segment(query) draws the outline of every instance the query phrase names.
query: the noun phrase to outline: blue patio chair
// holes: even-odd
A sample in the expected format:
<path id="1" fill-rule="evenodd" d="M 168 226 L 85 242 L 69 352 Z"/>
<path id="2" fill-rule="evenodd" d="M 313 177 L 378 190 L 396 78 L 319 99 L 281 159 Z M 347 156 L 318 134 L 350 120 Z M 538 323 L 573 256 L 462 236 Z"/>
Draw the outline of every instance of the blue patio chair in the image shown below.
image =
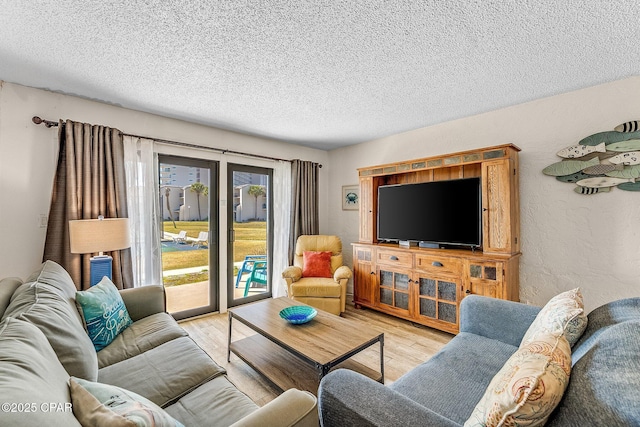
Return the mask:
<path id="1" fill-rule="evenodd" d="M 260 261 L 266 261 L 267 259 L 266 255 L 246 255 L 241 267 L 238 272 L 236 279 L 235 288 L 238 288 L 241 281 L 242 276 L 246 273 L 250 273 L 253 271 L 254 263 Z"/>
<path id="2" fill-rule="evenodd" d="M 244 297 L 247 297 L 249 289 L 254 283 L 266 287 L 268 279 L 267 268 L 267 261 L 256 261 L 253 266 L 253 269 L 250 275 L 245 284 Z"/>

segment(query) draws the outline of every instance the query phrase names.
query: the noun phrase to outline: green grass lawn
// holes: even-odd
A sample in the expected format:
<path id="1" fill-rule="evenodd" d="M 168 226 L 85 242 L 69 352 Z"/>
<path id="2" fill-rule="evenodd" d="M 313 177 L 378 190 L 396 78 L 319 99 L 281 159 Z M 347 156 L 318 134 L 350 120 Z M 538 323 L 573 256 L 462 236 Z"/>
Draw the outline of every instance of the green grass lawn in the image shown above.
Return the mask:
<path id="1" fill-rule="evenodd" d="M 262 221 L 253 221 L 244 223 L 234 223 L 236 240 L 234 244 L 234 262 L 240 262 L 244 259 L 246 255 L 259 255 L 267 253 L 266 238 L 266 222 Z M 166 252 L 162 254 L 163 271 L 177 269 L 208 265 L 208 259 L 209 253 L 208 249 L 199 249 L 197 250 Z M 186 231 L 188 237 L 197 238 L 200 231 L 208 231 L 208 221 L 176 221 L 176 227 L 174 227 L 172 221 L 164 221 L 164 231 L 170 233 L 178 234 L 182 230 Z"/>

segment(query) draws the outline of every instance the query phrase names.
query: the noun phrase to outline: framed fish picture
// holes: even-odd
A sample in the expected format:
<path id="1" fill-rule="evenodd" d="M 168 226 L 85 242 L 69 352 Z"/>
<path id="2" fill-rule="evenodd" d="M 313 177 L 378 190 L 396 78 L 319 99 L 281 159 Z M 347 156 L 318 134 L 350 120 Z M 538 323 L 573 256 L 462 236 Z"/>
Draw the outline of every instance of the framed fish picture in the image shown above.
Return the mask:
<path id="1" fill-rule="evenodd" d="M 342 186 L 342 210 L 358 210 L 360 205 L 359 194 L 359 185 L 349 185 L 347 186 Z"/>

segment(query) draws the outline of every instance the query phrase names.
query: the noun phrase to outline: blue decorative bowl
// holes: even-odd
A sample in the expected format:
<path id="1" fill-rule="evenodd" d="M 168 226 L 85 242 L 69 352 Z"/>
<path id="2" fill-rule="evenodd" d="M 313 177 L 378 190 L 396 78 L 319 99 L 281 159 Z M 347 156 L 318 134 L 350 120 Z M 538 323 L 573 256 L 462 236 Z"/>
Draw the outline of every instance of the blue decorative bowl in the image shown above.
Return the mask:
<path id="1" fill-rule="evenodd" d="M 317 314 L 317 310 L 315 308 L 308 306 L 292 306 L 284 309 L 279 312 L 279 316 L 284 319 L 290 323 L 295 324 L 303 324 L 308 322 L 314 318 Z"/>

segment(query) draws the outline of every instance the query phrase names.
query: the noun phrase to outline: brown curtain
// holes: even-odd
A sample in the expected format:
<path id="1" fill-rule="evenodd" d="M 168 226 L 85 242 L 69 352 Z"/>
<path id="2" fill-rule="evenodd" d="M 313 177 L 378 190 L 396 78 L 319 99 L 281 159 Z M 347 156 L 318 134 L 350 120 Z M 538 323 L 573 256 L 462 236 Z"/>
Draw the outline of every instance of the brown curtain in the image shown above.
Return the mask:
<path id="1" fill-rule="evenodd" d="M 291 168 L 292 200 L 291 209 L 291 220 L 289 244 L 289 266 L 293 263 L 296 242 L 299 235 L 314 235 L 319 233 L 318 188 L 319 164 L 308 161 L 298 160 L 293 160 Z"/>
<path id="2" fill-rule="evenodd" d="M 100 214 L 107 218 L 127 218 L 123 139 L 119 130 L 106 127 L 68 121 L 59 123 L 59 151 L 57 169 L 53 189 L 43 260 L 52 260 L 63 266 L 69 273 L 79 290 L 90 288 L 90 258 L 92 254 L 70 254 L 69 231 L 69 221 L 79 219 L 96 219 Z M 120 289 L 133 287 L 133 279 L 130 249 L 107 253 L 113 257 L 113 282 Z"/>

